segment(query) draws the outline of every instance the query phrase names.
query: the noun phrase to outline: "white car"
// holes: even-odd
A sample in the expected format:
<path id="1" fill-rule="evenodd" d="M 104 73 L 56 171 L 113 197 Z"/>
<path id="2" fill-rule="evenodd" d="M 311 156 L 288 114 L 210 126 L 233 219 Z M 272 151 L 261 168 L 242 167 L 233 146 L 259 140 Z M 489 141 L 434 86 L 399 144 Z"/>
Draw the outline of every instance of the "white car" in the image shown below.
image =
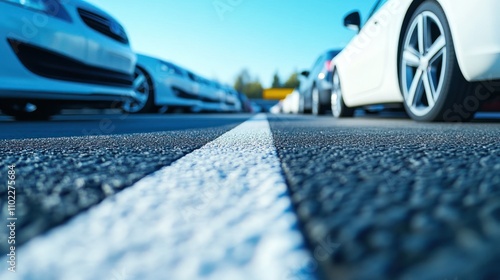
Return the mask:
<path id="1" fill-rule="evenodd" d="M 223 112 L 242 112 L 242 105 L 240 100 L 239 99 L 238 94 L 236 90 L 230 86 L 226 85 L 220 85 L 220 88 L 223 90 L 224 94 L 224 98 L 222 103 L 221 106 Z"/>
<path id="2" fill-rule="evenodd" d="M 54 0 L 0 0 L 0 53 L 1 57 L 0 78 L 0 108 L 2 112 L 20 119 L 45 119 L 58 112 L 61 107 L 78 105 L 109 106 L 136 97 L 132 85 L 136 60 L 136 56 L 130 47 L 127 35 L 121 25 L 107 13 L 83 1 L 73 0 L 58 1 Z"/>
<path id="3" fill-rule="evenodd" d="M 230 97 L 228 102 L 231 107 L 232 109 L 233 107 L 233 111 L 239 113 L 243 112 L 243 105 L 240 99 L 239 100 L 239 95 L 237 91 L 232 87 L 229 87 L 229 90 L 228 90 Z"/>
<path id="4" fill-rule="evenodd" d="M 288 94 L 285 99 L 282 100 L 282 112 L 285 114 L 290 114 L 292 113 L 291 94 Z"/>
<path id="5" fill-rule="evenodd" d="M 144 55 L 137 55 L 138 59 L 135 74 L 134 88 L 139 98 L 123 104 L 124 111 L 131 113 L 149 113 L 156 112 L 160 107 L 164 107 L 169 110 L 175 110 L 180 109 L 188 111 L 195 107 L 201 107 L 201 102 L 199 93 L 199 88 L 196 76 L 184 69 L 170 62 L 165 61 L 152 57 Z"/>
<path id="6" fill-rule="evenodd" d="M 280 100 L 277 104 L 271 107 L 269 111 L 272 114 L 279 114 L 283 112 L 283 101 L 285 100 Z"/>
<path id="7" fill-rule="evenodd" d="M 222 111 L 222 107 L 224 103 L 225 99 L 225 93 L 216 82 L 211 81 L 205 78 L 197 76 L 199 77 L 197 79 L 199 83 L 199 95 L 202 102 L 201 109 L 204 111 L 212 111 L 217 112 Z"/>
<path id="8" fill-rule="evenodd" d="M 233 87 L 229 86 L 225 85 L 227 86 L 222 86 L 224 89 L 226 93 L 225 108 L 226 111 L 235 113 L 236 112 L 241 112 L 243 111 L 243 107 L 239 98 L 238 97 L 238 93 Z"/>
<path id="9" fill-rule="evenodd" d="M 283 113 L 288 114 L 297 114 L 301 111 L 299 110 L 300 106 L 300 100 L 301 96 L 299 90 L 296 88 L 293 92 L 287 95 L 283 102 Z"/>
<path id="10" fill-rule="evenodd" d="M 345 25 L 360 32 L 332 62 L 334 66 L 332 98 L 332 110 L 335 117 L 353 116 L 353 108 L 373 104 L 403 103 L 410 117 L 418 121 L 442 121 L 457 122 L 471 120 L 483 102 L 495 94 L 494 85 L 500 78 L 500 18 L 497 14 L 500 10 L 500 0 L 482 0 L 473 2 L 469 0 L 378 0 L 366 23 L 362 27 L 359 12 L 348 14 L 344 20 Z"/>

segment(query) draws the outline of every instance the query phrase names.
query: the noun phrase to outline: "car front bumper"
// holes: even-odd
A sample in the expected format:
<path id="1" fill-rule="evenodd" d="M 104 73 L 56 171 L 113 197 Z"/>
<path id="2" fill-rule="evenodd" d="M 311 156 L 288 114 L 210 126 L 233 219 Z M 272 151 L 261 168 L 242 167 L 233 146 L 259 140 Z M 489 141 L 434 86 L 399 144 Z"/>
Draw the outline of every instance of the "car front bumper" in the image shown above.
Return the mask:
<path id="1" fill-rule="evenodd" d="M 75 14 L 76 8 L 68 7 L 68 12 L 71 16 L 71 21 L 66 21 L 4 2 L 0 2 L 0 52 L 2 59 L 2 67 L 0 67 L 0 94 L 1 102 L 16 100 L 43 100 L 112 102 L 136 97 L 131 85 L 132 72 L 128 72 L 135 67 L 135 55 L 129 47 L 97 34 L 93 34 Z M 115 49 L 128 59 L 126 65 L 103 59 L 97 63 L 91 57 L 89 48 L 88 39 L 94 37 L 103 41 L 102 48 L 107 49 Z"/>

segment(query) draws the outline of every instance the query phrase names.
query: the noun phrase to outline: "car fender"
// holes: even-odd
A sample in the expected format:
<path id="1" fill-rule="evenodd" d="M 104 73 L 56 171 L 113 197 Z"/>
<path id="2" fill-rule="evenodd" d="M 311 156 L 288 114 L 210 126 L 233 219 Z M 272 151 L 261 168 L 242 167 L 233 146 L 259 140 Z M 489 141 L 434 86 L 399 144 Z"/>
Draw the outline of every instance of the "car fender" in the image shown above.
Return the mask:
<path id="1" fill-rule="evenodd" d="M 437 0 L 445 12 L 450 28 L 454 43 L 455 50 L 459 66 L 464 76 L 467 81 L 478 81 L 492 78 L 496 79 L 500 78 L 500 32 L 498 32 L 498 26 L 500 26 L 500 17 L 498 17 L 498 11 L 500 11 L 500 1 L 496 0 L 483 0 L 475 4 L 470 5 L 470 1 L 460 0 Z M 480 20 L 473 17 L 480 17 Z"/>

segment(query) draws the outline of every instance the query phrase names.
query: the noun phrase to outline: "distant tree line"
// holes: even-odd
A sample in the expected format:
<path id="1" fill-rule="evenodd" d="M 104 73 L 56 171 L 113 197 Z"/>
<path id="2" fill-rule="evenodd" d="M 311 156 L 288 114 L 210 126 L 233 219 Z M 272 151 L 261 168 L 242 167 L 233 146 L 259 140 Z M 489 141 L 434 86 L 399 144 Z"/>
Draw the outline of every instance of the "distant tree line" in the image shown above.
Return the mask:
<path id="1" fill-rule="evenodd" d="M 262 85 L 258 79 L 256 78 L 252 78 L 248 70 L 244 69 L 238 75 L 235 82 L 234 87 L 237 91 L 244 93 L 248 98 L 254 99 L 258 99 L 262 98 L 263 93 L 263 89 Z"/>
<path id="2" fill-rule="evenodd" d="M 245 69 L 240 72 L 236 78 L 234 88 L 238 91 L 243 93 L 252 99 L 258 99 L 262 98 L 263 94 L 263 87 L 261 83 L 258 78 L 252 78 L 252 77 L 247 69 Z M 273 77 L 272 88 L 295 88 L 300 85 L 299 74 L 295 72 L 291 74 L 289 78 L 283 83 L 282 83 L 278 73 L 276 72 Z"/>
<path id="3" fill-rule="evenodd" d="M 272 86 L 274 88 L 295 88 L 299 87 L 300 83 L 299 78 L 298 79 L 299 75 L 297 72 L 292 73 L 288 79 L 283 83 L 282 83 L 278 73 L 276 72 L 273 77 L 273 81 Z"/>

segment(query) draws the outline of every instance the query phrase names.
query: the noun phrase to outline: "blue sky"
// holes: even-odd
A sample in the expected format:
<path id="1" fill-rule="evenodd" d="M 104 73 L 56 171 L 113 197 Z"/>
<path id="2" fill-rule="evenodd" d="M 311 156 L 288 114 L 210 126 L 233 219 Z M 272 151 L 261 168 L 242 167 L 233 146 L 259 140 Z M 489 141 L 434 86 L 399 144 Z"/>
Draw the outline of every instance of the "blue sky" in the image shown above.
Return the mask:
<path id="1" fill-rule="evenodd" d="M 309 68 L 320 53 L 331 48 L 344 47 L 354 35 L 353 31 L 345 29 L 342 25 L 343 16 L 348 12 L 355 9 L 361 10 L 364 20 L 375 0 L 195 0 L 150 0 L 134 1 L 112 0 L 87 0 L 105 10 L 117 18 L 127 30 L 134 49 L 138 52 L 169 60 L 208 78 L 215 79 L 225 83 L 233 84 L 236 75 L 244 68 L 248 69 L 253 76 L 258 77 L 264 86 L 270 86 L 273 75 L 277 70 L 284 81 L 292 72 Z"/>

